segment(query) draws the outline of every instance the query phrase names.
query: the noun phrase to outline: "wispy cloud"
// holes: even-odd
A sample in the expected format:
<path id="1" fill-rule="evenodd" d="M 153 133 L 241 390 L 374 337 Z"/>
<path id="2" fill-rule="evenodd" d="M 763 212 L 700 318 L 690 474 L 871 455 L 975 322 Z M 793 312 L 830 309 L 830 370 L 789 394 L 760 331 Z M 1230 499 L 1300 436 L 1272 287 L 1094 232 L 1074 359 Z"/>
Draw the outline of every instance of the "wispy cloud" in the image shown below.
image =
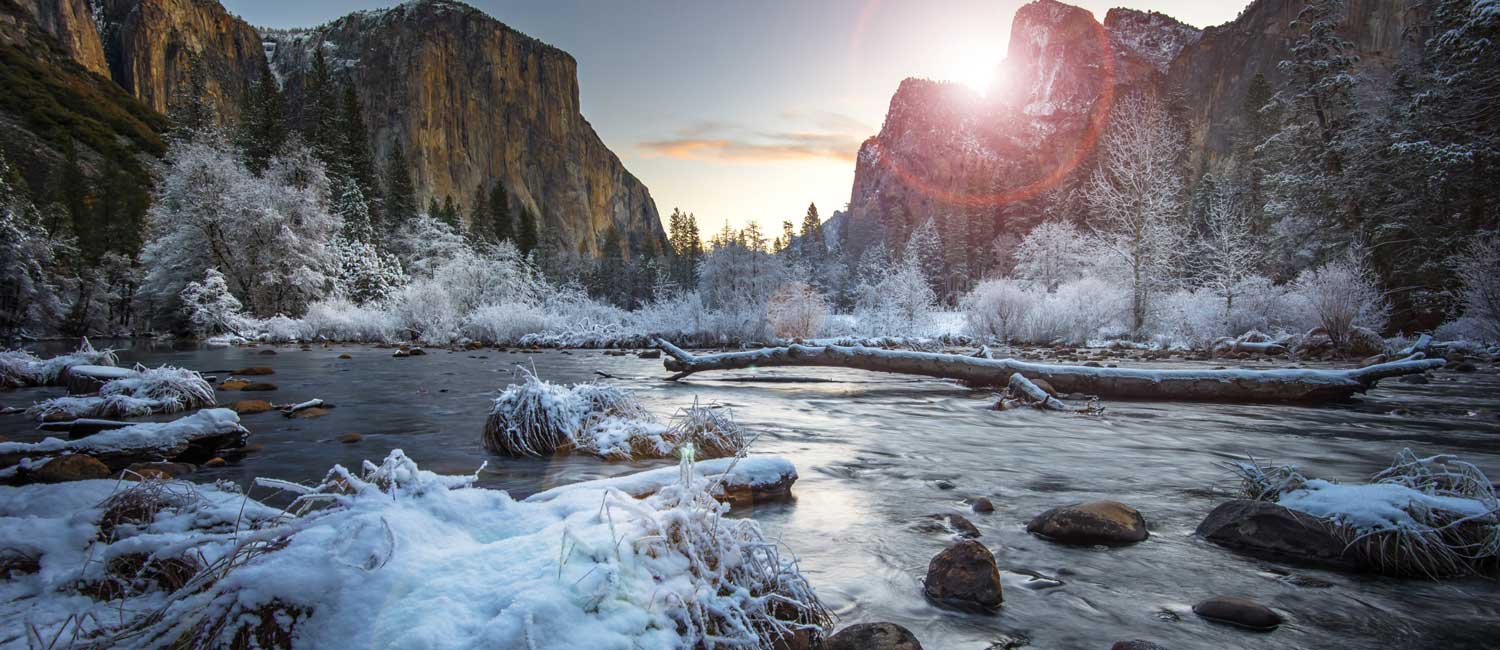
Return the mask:
<path id="1" fill-rule="evenodd" d="M 852 162 L 862 141 L 873 131 L 858 121 L 835 113 L 814 113 L 788 112 L 781 115 L 783 121 L 791 123 L 778 130 L 753 130 L 729 123 L 713 121 L 699 122 L 678 130 L 674 137 L 640 142 L 639 147 L 648 155 L 690 160 L 715 160 L 741 162 L 770 162 L 794 160 L 829 159 Z"/>

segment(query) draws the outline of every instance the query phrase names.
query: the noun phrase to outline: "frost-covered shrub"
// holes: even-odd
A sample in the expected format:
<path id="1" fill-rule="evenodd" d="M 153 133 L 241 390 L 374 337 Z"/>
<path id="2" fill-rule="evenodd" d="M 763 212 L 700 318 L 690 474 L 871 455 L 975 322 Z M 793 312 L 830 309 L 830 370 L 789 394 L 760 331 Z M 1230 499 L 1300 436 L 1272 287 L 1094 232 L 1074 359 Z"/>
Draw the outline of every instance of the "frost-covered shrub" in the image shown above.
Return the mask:
<path id="1" fill-rule="evenodd" d="M 432 280 L 417 280 L 405 286 L 392 297 L 387 305 L 394 316 L 399 333 L 403 337 L 433 344 L 447 344 L 459 338 L 460 315 L 455 312 L 446 289 L 439 283 Z"/>
<path id="2" fill-rule="evenodd" d="M 301 319 L 303 331 L 309 339 L 354 342 L 388 342 L 397 339 L 399 326 L 394 314 L 377 306 L 360 306 L 345 298 L 317 301 L 310 305 L 306 315 Z"/>
<path id="3" fill-rule="evenodd" d="M 485 305 L 468 314 L 463 320 L 462 332 L 467 338 L 488 343 L 514 343 L 520 341 L 525 335 L 543 332 L 548 329 L 549 320 L 547 314 L 539 307 L 526 303 L 507 303 L 495 305 Z"/>
<path id="4" fill-rule="evenodd" d="M 1251 331 L 1276 332 L 1289 331 L 1304 332 L 1310 327 L 1305 325 L 1305 311 L 1299 296 L 1294 295 L 1288 286 L 1275 284 L 1269 279 L 1262 276 L 1250 276 L 1240 280 L 1234 287 L 1235 297 L 1228 315 L 1228 335 L 1235 336 Z"/>
<path id="5" fill-rule="evenodd" d="M 358 305 L 377 303 L 386 299 L 408 281 L 399 259 L 369 242 L 340 237 L 331 244 L 336 260 L 336 293 Z"/>
<path id="6" fill-rule="evenodd" d="M 1354 328 L 1359 327 L 1378 332 L 1385 327 L 1391 307 L 1378 286 L 1376 277 L 1360 251 L 1352 250 L 1345 256 L 1300 274 L 1295 283 L 1295 290 L 1305 302 L 1309 317 L 1325 330 L 1335 347 L 1344 348 L 1350 343 Z"/>
<path id="7" fill-rule="evenodd" d="M 206 271 L 202 281 L 189 282 L 180 294 L 180 300 L 193 333 L 199 336 L 207 336 L 227 332 L 238 332 L 243 325 L 242 304 L 230 292 L 223 274 L 211 267 Z"/>
<path id="8" fill-rule="evenodd" d="M 0 351 L 0 388 L 12 388 L 42 385 L 55 385 L 61 382 L 63 375 L 68 368 L 80 365 L 115 366 L 118 360 L 112 349 L 96 350 L 85 337 L 75 352 L 46 359 L 41 359 L 26 350 Z"/>
<path id="9" fill-rule="evenodd" d="M 1130 304 L 1130 294 L 1123 288 L 1093 277 L 1087 277 L 1062 285 L 1056 292 L 1042 296 L 1024 318 L 1021 329 L 1021 340 L 1035 343 L 1046 344 L 1056 341 L 1076 345 L 1086 344 L 1092 337 L 1102 337 L 1122 333 L 1127 329 L 1124 323 Z"/>
<path id="10" fill-rule="evenodd" d="M 310 339 L 305 322 L 299 319 L 294 319 L 281 314 L 278 314 L 267 319 L 255 320 L 246 320 L 247 325 L 253 328 L 259 333 L 257 339 L 264 342 L 281 343 L 288 343 L 306 340 Z"/>
<path id="11" fill-rule="evenodd" d="M 964 315 L 968 333 L 978 339 L 1007 342 L 1018 332 L 1024 319 L 1037 299 L 1017 282 L 1008 278 L 984 280 L 961 300 L 960 308 Z"/>
<path id="12" fill-rule="evenodd" d="M 696 398 L 691 406 L 679 410 L 670 423 L 666 439 L 674 448 L 685 443 L 692 443 L 695 455 L 704 458 L 712 458 L 732 456 L 742 452 L 748 444 L 743 431 L 734 419 L 732 409 L 726 406 L 715 404 L 700 405 Z"/>
<path id="13" fill-rule="evenodd" d="M 1224 300 L 1214 290 L 1202 288 L 1194 290 L 1181 290 L 1162 296 L 1157 314 L 1153 319 L 1153 326 L 1162 342 L 1168 345 L 1178 345 L 1196 349 L 1209 349 L 1217 338 L 1235 335 L 1230 328 Z"/>
<path id="14" fill-rule="evenodd" d="M 926 336 L 931 328 L 931 317 L 937 306 L 937 300 L 919 260 L 908 255 L 901 264 L 873 284 L 865 283 L 857 289 L 855 314 L 865 334 L 879 336 Z"/>
<path id="15" fill-rule="evenodd" d="M 676 341 L 688 340 L 702 342 L 706 339 L 717 339 L 717 333 L 711 333 L 708 328 L 711 316 L 696 290 L 666 297 L 659 297 L 631 314 L 631 328 L 650 336 L 662 337 Z"/>
<path id="16" fill-rule="evenodd" d="M 773 333 L 780 338 L 811 338 L 817 335 L 828 315 L 828 303 L 824 296 L 811 286 L 801 282 L 791 282 L 781 287 L 770 299 L 767 306 L 767 319 Z"/>
<path id="17" fill-rule="evenodd" d="M 1472 242 L 1466 250 L 1452 259 L 1450 264 L 1461 286 L 1459 294 L 1462 315 L 1450 330 L 1454 333 L 1470 339 L 1488 341 L 1500 341 L 1500 233 L 1491 233 L 1480 236 Z"/>

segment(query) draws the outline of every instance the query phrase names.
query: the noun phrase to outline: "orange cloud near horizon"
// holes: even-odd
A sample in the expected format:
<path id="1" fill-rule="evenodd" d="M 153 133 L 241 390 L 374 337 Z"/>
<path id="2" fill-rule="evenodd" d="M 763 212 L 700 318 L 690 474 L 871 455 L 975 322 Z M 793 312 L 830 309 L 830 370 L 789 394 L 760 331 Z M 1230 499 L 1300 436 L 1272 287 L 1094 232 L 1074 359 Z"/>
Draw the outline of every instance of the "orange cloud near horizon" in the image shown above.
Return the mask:
<path id="1" fill-rule="evenodd" d="M 701 129 L 689 129 L 682 132 L 682 137 L 639 142 L 638 147 L 648 157 L 663 157 L 687 160 L 716 160 L 732 162 L 770 162 L 827 159 L 849 162 L 855 161 L 857 152 L 863 141 L 863 136 L 850 133 L 824 132 L 792 132 L 760 133 L 750 138 L 728 137 L 712 137 Z"/>

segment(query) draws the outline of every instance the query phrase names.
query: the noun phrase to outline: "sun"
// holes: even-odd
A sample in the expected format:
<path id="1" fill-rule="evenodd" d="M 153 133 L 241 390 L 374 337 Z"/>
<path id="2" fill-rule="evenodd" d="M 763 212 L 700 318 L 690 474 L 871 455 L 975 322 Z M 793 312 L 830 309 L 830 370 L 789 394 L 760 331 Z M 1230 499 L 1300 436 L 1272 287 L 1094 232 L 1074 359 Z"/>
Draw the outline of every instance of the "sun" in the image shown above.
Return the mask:
<path id="1" fill-rule="evenodd" d="M 989 92 L 997 79 L 999 66 L 1004 56 L 1004 51 L 998 47 L 970 47 L 954 53 L 946 75 L 947 80 L 963 84 L 982 96 Z"/>

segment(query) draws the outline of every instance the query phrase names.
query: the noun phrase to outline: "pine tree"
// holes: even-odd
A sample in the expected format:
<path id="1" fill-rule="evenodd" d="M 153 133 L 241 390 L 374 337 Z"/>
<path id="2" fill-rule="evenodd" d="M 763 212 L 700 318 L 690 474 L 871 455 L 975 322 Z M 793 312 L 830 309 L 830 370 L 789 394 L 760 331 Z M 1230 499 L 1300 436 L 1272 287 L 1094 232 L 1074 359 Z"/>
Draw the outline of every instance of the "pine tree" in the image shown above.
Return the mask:
<path id="1" fill-rule="evenodd" d="M 386 189 L 382 215 L 383 224 L 388 231 L 395 231 L 415 217 L 417 213 L 417 196 L 411 180 L 409 165 L 402 146 L 397 142 L 393 144 L 385 166 L 385 175 Z"/>
<path id="2" fill-rule="evenodd" d="M 537 249 L 540 239 L 540 229 L 537 216 L 531 209 L 523 207 L 516 240 L 517 247 L 523 256 L 528 255 Z"/>
<path id="3" fill-rule="evenodd" d="M 510 202 L 503 182 L 497 181 L 491 192 L 488 202 L 490 209 L 490 215 L 488 219 L 491 234 L 496 241 L 513 241 L 515 237 L 515 226 L 510 207 Z"/>
<path id="4" fill-rule="evenodd" d="M 279 86 L 274 78 L 268 65 L 263 65 L 258 81 L 250 85 L 246 92 L 239 131 L 239 143 L 245 157 L 247 166 L 256 174 L 264 171 L 272 158 L 282 150 L 287 138 L 284 101 Z"/>
<path id="5" fill-rule="evenodd" d="M 454 229 L 455 232 L 463 232 L 463 226 L 459 209 L 454 202 L 451 195 L 446 195 L 443 203 L 437 214 L 442 221 Z"/>
<path id="6" fill-rule="evenodd" d="M 903 252 L 903 260 L 909 264 L 915 264 L 920 270 L 934 292 L 938 294 L 945 283 L 944 266 L 944 259 L 941 240 L 935 219 L 929 218 L 919 227 L 912 232 Z"/>
<path id="7" fill-rule="evenodd" d="M 474 204 L 470 212 L 470 225 L 468 233 L 472 241 L 488 241 L 494 236 L 493 224 L 491 220 L 491 212 L 489 204 L 489 194 L 482 185 L 476 191 Z"/>
<path id="8" fill-rule="evenodd" d="M 72 138 L 66 138 L 64 148 L 64 160 L 58 177 L 59 181 L 54 190 L 54 201 L 62 205 L 68 220 L 67 228 L 78 238 L 80 252 L 86 260 L 96 260 L 103 252 L 107 238 L 94 207 L 97 197 L 93 194 L 90 181 L 79 163 L 75 144 Z"/>
<path id="9" fill-rule="evenodd" d="M 338 159 L 338 168 L 357 183 L 370 208 L 372 224 L 379 226 L 379 205 L 374 200 L 379 191 L 375 170 L 374 155 L 370 146 L 369 135 L 363 119 L 363 110 L 353 84 L 344 84 L 339 113 L 337 144 L 339 148 Z"/>
<path id="10" fill-rule="evenodd" d="M 304 80 L 303 111 L 300 129 L 305 143 L 312 148 L 318 158 L 336 174 L 343 174 L 345 162 L 340 154 L 342 147 L 339 120 L 339 102 L 335 94 L 336 88 L 327 66 L 323 48 L 320 42 L 314 49 L 311 67 Z"/>
<path id="11" fill-rule="evenodd" d="M 827 249 L 822 228 L 822 222 L 815 203 L 810 203 L 801 225 L 800 232 L 799 259 L 815 273 L 821 265 Z"/>
<path id="12" fill-rule="evenodd" d="M 375 230 L 368 208 L 368 203 L 357 181 L 350 177 L 335 178 L 333 188 L 334 198 L 332 208 L 334 213 L 340 216 L 342 223 L 341 235 L 348 240 L 371 243 L 375 241 Z"/>

